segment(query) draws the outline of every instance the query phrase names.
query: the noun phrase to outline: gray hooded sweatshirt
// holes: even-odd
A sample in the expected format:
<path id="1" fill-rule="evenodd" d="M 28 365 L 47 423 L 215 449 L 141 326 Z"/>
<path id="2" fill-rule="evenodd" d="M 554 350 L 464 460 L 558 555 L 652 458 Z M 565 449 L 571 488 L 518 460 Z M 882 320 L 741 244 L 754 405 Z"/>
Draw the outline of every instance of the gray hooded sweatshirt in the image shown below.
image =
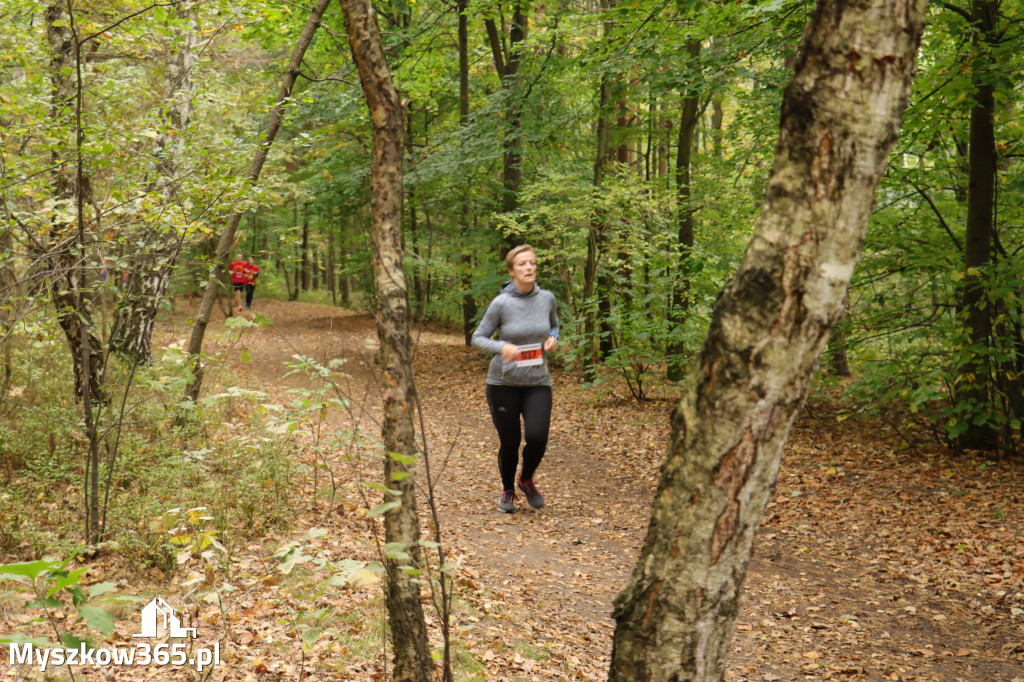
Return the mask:
<path id="1" fill-rule="evenodd" d="M 554 294 L 535 285 L 531 292 L 525 294 L 520 292 L 512 281 L 504 283 L 500 294 L 490 304 L 473 335 L 472 344 L 476 347 L 496 355 L 490 364 L 486 384 L 493 385 L 528 386 L 552 385 L 545 356 L 539 364 L 522 365 L 518 362 L 507 362 L 500 354 L 505 342 L 520 346 L 532 344 L 543 344 L 549 335 L 558 336 L 558 321 Z M 490 338 L 497 329 L 499 333 L 497 340 Z"/>

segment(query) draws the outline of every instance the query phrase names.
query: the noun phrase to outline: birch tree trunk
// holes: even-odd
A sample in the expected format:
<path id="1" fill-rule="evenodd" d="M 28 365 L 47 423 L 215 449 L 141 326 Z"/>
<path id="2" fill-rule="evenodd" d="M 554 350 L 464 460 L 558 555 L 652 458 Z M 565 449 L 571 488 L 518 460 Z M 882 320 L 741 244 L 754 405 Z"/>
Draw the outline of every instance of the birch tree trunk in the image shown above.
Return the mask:
<path id="1" fill-rule="evenodd" d="M 235 212 L 220 235 L 201 304 L 195 319 L 188 349 L 193 379 L 186 389 L 186 397 L 194 401 L 198 398 L 202 383 L 204 368 L 200 356 L 205 333 L 213 307 L 219 292 L 219 280 L 227 262 L 228 255 L 234 242 L 235 234 L 243 213 Z M 311 13 L 293 51 L 271 114 L 265 135 L 254 157 L 249 176 L 250 183 L 254 185 L 258 181 L 270 148 L 282 125 L 286 104 L 299 74 L 303 58 L 319 26 L 324 12 L 330 0 L 318 0 Z"/>
<path id="2" fill-rule="evenodd" d="M 779 141 L 760 219 L 740 267 L 719 297 L 701 356 L 672 415 L 671 440 L 641 557 L 615 606 L 616 629 L 609 680 L 722 680 L 756 528 L 775 487 L 782 448 L 792 423 L 802 405 L 830 329 L 840 317 L 873 202 L 874 192 L 900 125 L 924 20 L 925 0 L 820 0 L 804 33 L 802 51 L 782 105 Z"/>
<path id="3" fill-rule="evenodd" d="M 386 542 L 402 548 L 408 559 L 386 556 L 386 598 L 393 641 L 395 682 L 429 682 L 434 676 L 418 582 L 402 568 L 406 566 L 420 567 L 419 533 L 413 471 L 418 451 L 413 420 L 418 405 L 413 378 L 409 298 L 404 270 L 401 226 L 405 112 L 382 49 L 379 30 L 368 0 L 341 0 L 349 42 L 373 125 L 372 197 L 371 202 L 373 258 L 372 262 L 384 397 L 385 486 L 400 492 L 399 505 L 384 513 Z"/>
<path id="4" fill-rule="evenodd" d="M 157 178 L 153 186 L 160 195 L 165 208 L 159 225 L 144 228 L 140 236 L 145 246 L 135 259 L 126 290 L 115 311 L 110 338 L 110 349 L 143 364 L 152 364 L 151 338 L 156 316 L 167 289 L 182 244 L 187 216 L 180 216 L 175 206 L 180 162 L 185 146 L 184 134 L 191 118 L 193 89 L 192 76 L 196 61 L 194 46 L 199 27 L 194 6 L 182 5 L 176 9 L 177 19 L 167 57 L 164 118 L 170 131 L 162 133 L 158 141 L 157 162 Z"/>

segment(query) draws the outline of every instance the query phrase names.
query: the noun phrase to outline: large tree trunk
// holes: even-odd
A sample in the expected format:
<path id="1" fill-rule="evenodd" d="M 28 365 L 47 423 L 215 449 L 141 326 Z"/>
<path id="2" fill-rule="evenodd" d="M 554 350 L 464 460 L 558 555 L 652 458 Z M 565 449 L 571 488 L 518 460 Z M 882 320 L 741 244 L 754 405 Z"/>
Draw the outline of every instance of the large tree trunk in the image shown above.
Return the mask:
<path id="1" fill-rule="evenodd" d="M 739 611 L 739 601 L 756 528 L 775 486 L 783 443 L 804 400 L 831 327 L 841 315 L 882 170 L 899 129 L 924 20 L 925 0 L 820 0 L 805 31 L 801 55 L 783 101 L 775 163 L 766 190 L 763 212 L 741 265 L 718 299 L 700 359 L 673 414 L 670 444 L 641 557 L 615 607 L 616 628 L 609 680 L 720 680 Z"/>
<path id="2" fill-rule="evenodd" d="M 218 295 L 221 274 L 227 264 L 227 258 L 234 242 L 235 234 L 242 216 L 242 212 L 235 212 L 221 234 L 210 270 L 204 295 L 195 319 L 188 349 L 193 378 L 186 390 L 186 397 L 195 401 L 200 393 L 204 369 L 200 356 L 204 337 L 214 303 Z M 318 0 L 310 15 L 294 49 L 279 92 L 274 105 L 264 138 L 257 151 L 250 169 L 249 180 L 254 186 L 258 180 L 270 148 L 281 127 L 286 106 L 299 73 L 304 55 L 314 36 L 326 8 L 330 0 Z"/>
<path id="3" fill-rule="evenodd" d="M 143 251 L 134 259 L 127 287 L 115 313 L 110 338 L 110 349 L 147 366 L 152 363 L 151 338 L 156 316 L 169 285 L 171 276 L 184 238 L 184 225 L 190 216 L 178 215 L 175 198 L 178 188 L 179 163 L 185 147 L 184 134 L 188 127 L 192 109 L 192 74 L 196 61 L 194 43 L 199 30 L 195 7 L 180 6 L 176 9 L 178 22 L 173 31 L 166 64 L 165 117 L 168 132 L 160 134 L 156 161 L 157 178 L 153 185 L 160 194 L 165 207 L 159 225 L 145 227 L 138 236 L 144 244 Z"/>
<path id="4" fill-rule="evenodd" d="M 413 472 L 418 451 L 413 420 L 418 406 L 413 378 L 409 299 L 403 267 L 402 231 L 404 107 L 393 81 L 381 44 L 379 30 L 367 0 L 341 0 L 349 42 L 373 124 L 372 209 L 373 274 L 384 397 L 385 486 L 400 492 L 399 505 L 385 513 L 386 543 L 397 543 L 410 558 L 401 561 L 389 555 L 385 558 L 388 614 L 393 640 L 395 682 L 430 682 L 433 667 L 421 603 L 419 581 L 402 569 L 405 565 L 420 566 L 419 534 Z"/>
<path id="5" fill-rule="evenodd" d="M 961 313 L 964 318 L 965 333 L 972 347 L 989 349 L 992 344 L 992 321 L 994 306 L 988 299 L 985 267 L 990 263 L 994 229 L 993 219 L 995 202 L 996 166 L 995 133 L 995 87 L 985 59 L 982 65 L 975 64 L 972 76 L 976 87 L 975 104 L 971 111 L 968 156 L 968 180 L 967 217 L 964 254 L 965 274 L 961 290 Z M 977 423 L 973 417 L 989 409 L 994 397 L 996 371 L 988 354 L 969 353 L 969 359 L 960 370 L 960 378 L 956 392 L 957 403 L 970 406 L 967 429 L 959 438 L 959 446 L 966 449 L 991 450 L 999 446 L 998 430 L 993 422 Z M 982 43 L 992 46 L 1001 39 L 996 33 L 999 2 L 995 0 L 973 3 L 973 13 L 975 44 L 979 51 L 989 51 Z"/>

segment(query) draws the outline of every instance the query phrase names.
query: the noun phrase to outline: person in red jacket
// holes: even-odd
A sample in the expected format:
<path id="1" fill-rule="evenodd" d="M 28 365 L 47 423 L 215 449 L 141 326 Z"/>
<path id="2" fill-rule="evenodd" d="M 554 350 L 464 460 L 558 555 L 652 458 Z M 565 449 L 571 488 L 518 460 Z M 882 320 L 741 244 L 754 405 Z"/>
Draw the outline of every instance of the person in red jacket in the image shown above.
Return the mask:
<path id="1" fill-rule="evenodd" d="M 234 302 L 233 306 L 235 311 L 240 314 L 243 310 L 242 305 L 242 292 L 248 279 L 247 266 L 242 254 L 238 252 L 234 261 L 230 263 L 229 268 L 232 285 L 235 291 Z"/>
<path id="2" fill-rule="evenodd" d="M 256 282 L 259 275 L 259 267 L 254 263 L 254 258 L 250 256 L 247 260 L 246 269 L 247 280 L 245 284 L 245 309 L 251 309 Z"/>

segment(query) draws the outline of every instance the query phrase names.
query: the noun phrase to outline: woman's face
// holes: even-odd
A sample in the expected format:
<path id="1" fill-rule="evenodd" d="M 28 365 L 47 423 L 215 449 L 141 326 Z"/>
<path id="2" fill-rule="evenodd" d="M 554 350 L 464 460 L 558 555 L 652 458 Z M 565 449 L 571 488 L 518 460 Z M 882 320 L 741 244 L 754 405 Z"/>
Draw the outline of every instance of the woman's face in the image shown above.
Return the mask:
<path id="1" fill-rule="evenodd" d="M 531 291 L 535 283 L 537 266 L 536 256 L 533 251 L 524 251 L 516 254 L 509 272 L 513 282 L 521 292 L 525 293 Z"/>

